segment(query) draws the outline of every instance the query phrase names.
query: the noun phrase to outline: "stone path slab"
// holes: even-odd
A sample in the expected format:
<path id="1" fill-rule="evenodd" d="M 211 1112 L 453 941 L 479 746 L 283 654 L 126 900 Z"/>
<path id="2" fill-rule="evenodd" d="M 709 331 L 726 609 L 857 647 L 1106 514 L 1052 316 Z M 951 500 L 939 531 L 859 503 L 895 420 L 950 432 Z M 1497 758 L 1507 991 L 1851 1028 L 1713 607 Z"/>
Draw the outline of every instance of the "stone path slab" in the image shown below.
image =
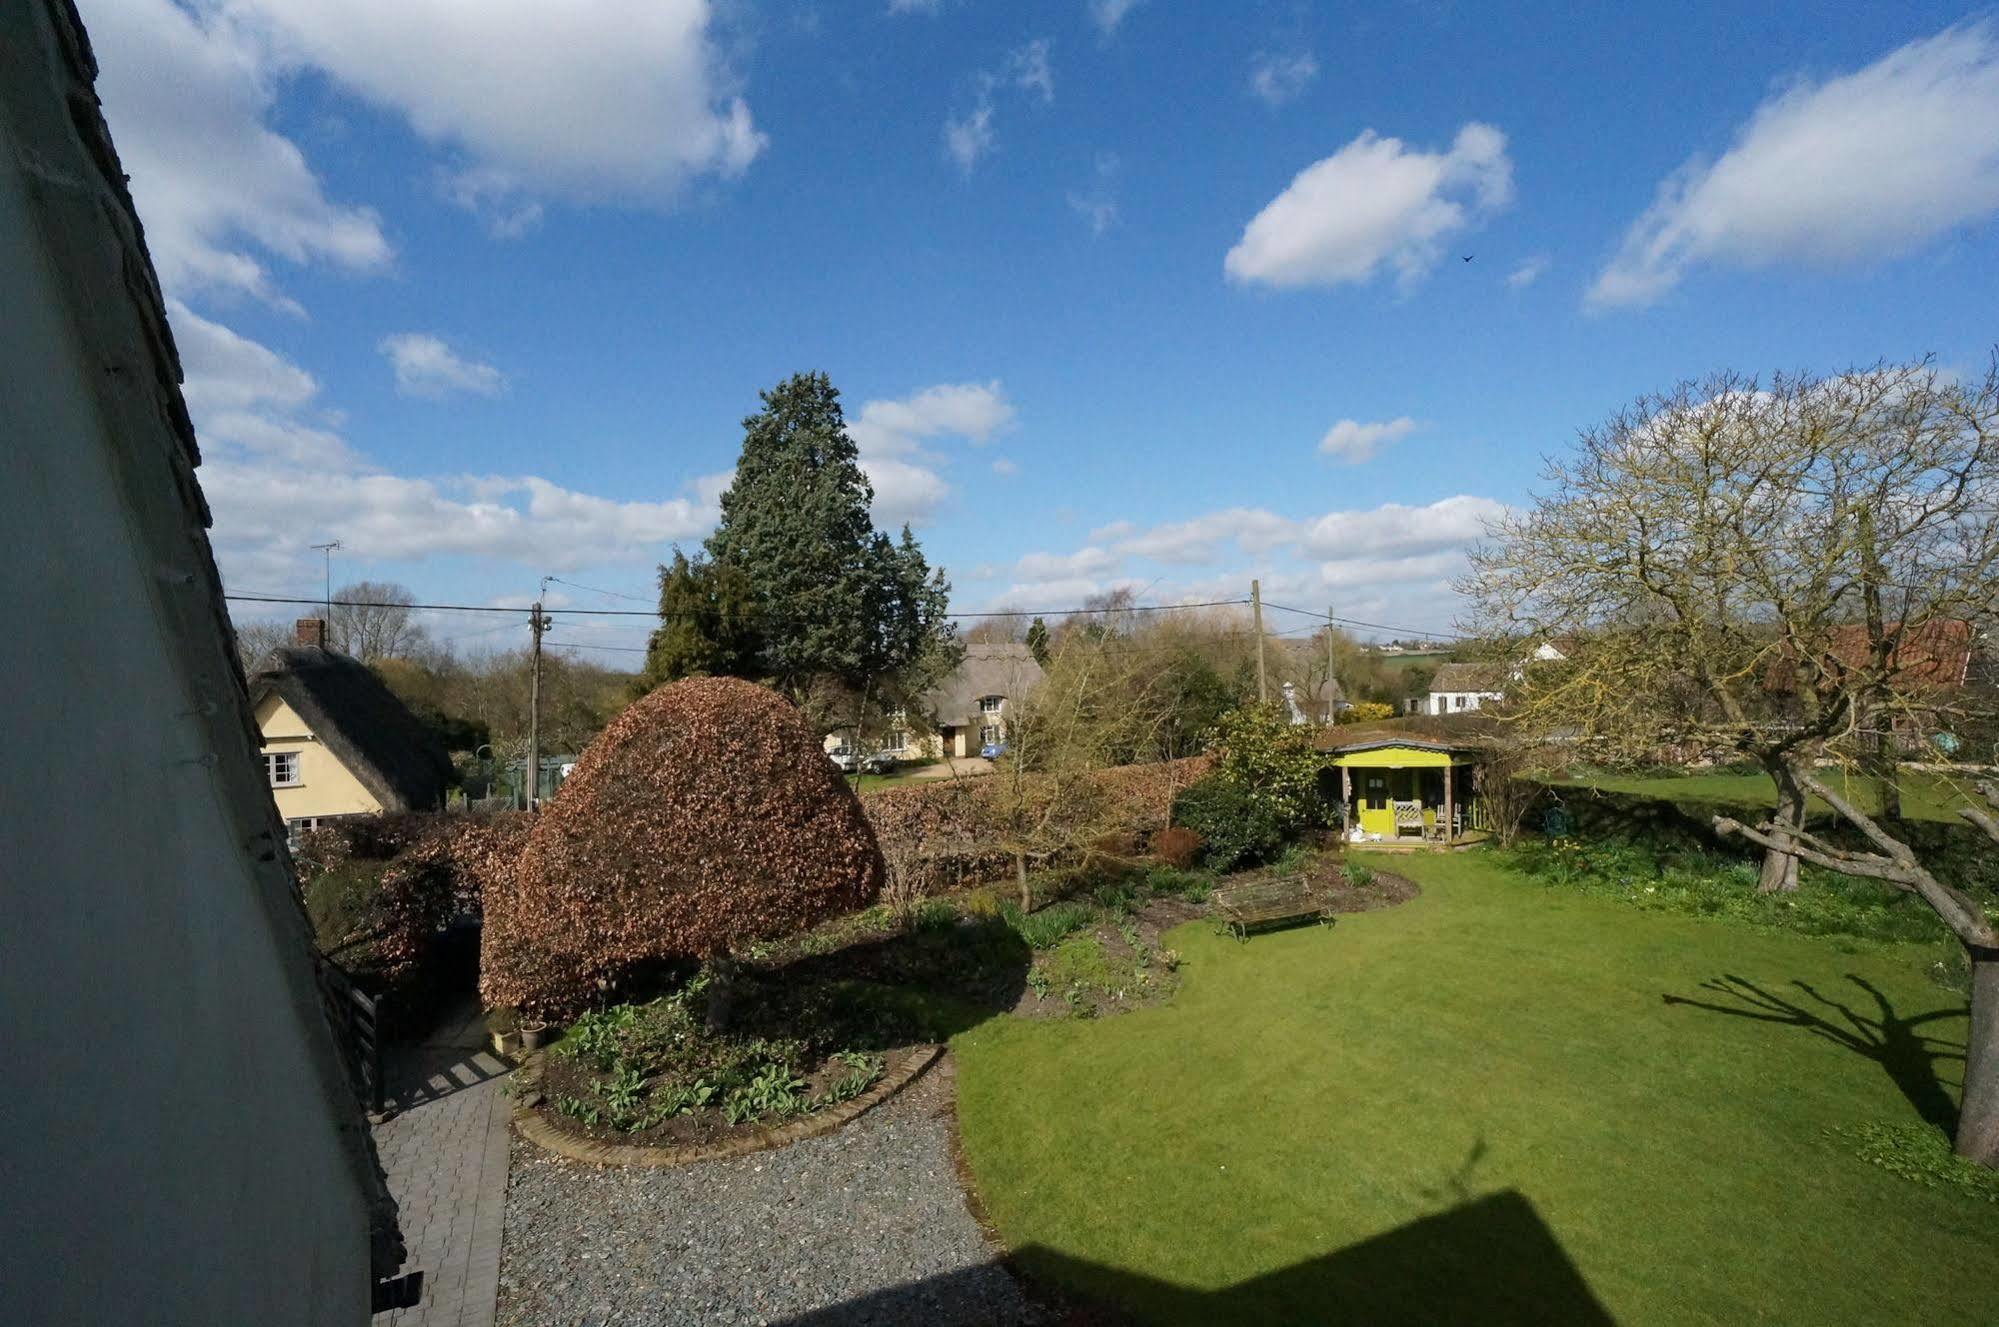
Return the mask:
<path id="1" fill-rule="evenodd" d="M 375 1138 L 399 1212 L 409 1257 L 404 1269 L 425 1272 L 424 1296 L 418 1305 L 377 1316 L 376 1327 L 493 1327 L 508 1171 L 510 1104 L 501 1088 L 510 1067 L 483 1045 L 485 1029 L 476 1003 L 453 1013 L 421 1043 L 387 1051 L 384 1072 L 394 1113 L 374 1128 Z"/>

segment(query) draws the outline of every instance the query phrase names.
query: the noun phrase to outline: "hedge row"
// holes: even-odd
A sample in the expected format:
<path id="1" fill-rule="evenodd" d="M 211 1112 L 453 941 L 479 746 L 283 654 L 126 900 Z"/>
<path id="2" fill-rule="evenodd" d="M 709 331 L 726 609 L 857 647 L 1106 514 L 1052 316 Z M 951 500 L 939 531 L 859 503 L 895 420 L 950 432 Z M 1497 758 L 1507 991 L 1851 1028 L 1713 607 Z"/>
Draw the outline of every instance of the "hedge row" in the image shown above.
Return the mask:
<path id="1" fill-rule="evenodd" d="M 913 782 L 875 792 L 860 801 L 885 857 L 908 871 L 923 894 L 1005 878 L 1014 870 L 1010 857 L 992 848 L 984 827 L 999 775 Z M 1105 798 L 1106 834 L 1135 848 L 1169 826 L 1173 801 L 1179 792 L 1212 770 L 1214 757 L 1203 755 L 1174 761 L 1117 767 L 1094 775 L 1098 793 Z"/>
<path id="2" fill-rule="evenodd" d="M 438 933 L 458 915 L 477 913 L 496 881 L 510 874 L 527 835 L 527 816 L 517 813 L 483 816 L 412 813 L 359 817 L 335 822 L 303 836 L 295 859 L 321 950 L 378 989 L 402 985 L 416 974 Z"/>

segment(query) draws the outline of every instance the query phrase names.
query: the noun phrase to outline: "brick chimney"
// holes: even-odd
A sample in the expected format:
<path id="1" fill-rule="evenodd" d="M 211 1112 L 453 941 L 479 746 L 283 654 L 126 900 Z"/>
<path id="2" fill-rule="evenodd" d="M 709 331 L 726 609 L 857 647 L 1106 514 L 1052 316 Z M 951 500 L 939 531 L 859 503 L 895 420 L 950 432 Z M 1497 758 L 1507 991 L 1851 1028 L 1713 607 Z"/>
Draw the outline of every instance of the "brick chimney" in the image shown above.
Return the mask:
<path id="1" fill-rule="evenodd" d="M 322 648 L 326 647 L 326 621 L 322 618 L 300 618 L 295 621 L 295 635 L 298 645 Z"/>

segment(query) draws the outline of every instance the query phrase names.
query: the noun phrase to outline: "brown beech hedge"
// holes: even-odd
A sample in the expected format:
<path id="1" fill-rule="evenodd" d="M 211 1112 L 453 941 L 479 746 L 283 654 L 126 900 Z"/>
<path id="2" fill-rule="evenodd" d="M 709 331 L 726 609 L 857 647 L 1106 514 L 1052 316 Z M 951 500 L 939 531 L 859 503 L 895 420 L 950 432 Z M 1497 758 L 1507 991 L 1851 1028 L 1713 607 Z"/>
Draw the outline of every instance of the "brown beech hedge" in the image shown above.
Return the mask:
<path id="1" fill-rule="evenodd" d="M 777 694 L 749 682 L 700 677 L 657 689 L 628 708 L 593 743 L 557 796 L 536 819 L 515 872 L 494 881 L 485 900 L 481 987 L 486 1004 L 559 1019 L 581 1009 L 637 965 L 664 959 L 709 958 L 753 940 L 785 934 L 872 902 L 884 884 L 883 858 L 856 798 L 824 755 L 820 740 L 802 714 Z"/>

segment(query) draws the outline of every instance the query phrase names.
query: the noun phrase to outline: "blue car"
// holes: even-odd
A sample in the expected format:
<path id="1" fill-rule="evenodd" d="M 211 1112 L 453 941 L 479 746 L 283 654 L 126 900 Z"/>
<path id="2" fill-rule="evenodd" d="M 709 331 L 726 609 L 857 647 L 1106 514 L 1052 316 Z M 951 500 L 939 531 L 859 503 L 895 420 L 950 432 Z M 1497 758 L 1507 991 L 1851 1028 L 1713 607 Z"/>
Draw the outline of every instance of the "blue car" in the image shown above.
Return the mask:
<path id="1" fill-rule="evenodd" d="M 985 743 L 980 749 L 980 756 L 988 760 L 995 760 L 1004 754 L 1007 748 L 1004 740 Z"/>

